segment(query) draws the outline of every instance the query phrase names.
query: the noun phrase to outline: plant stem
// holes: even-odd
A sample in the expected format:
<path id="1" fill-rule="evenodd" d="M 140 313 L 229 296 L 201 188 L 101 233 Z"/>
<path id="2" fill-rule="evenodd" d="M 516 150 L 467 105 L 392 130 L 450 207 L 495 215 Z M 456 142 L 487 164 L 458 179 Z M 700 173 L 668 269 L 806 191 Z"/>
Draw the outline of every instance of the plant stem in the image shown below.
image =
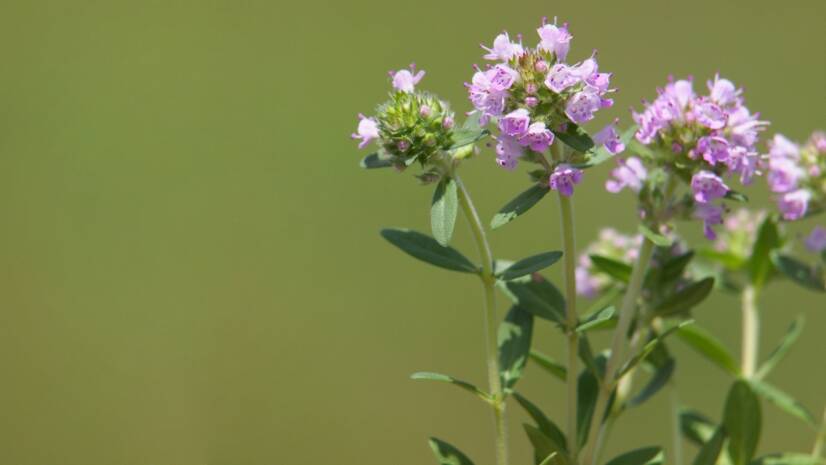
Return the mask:
<path id="1" fill-rule="evenodd" d="M 756 288 L 750 285 L 745 287 L 742 293 L 742 337 L 741 360 L 741 370 L 744 377 L 748 379 L 753 377 L 756 370 L 758 350 L 759 320 L 758 310 L 756 305 L 757 293 Z"/>
<path id="2" fill-rule="evenodd" d="M 815 441 L 812 452 L 812 457 L 816 459 L 821 459 L 823 453 L 824 443 L 826 440 L 826 408 L 824 408 L 823 416 L 820 427 L 817 433 Z"/>
<path id="3" fill-rule="evenodd" d="M 679 398 L 676 383 L 673 378 L 669 383 L 670 391 L 670 397 L 672 420 L 672 436 L 673 446 L 672 455 L 673 453 L 672 462 L 675 465 L 682 465 L 683 463 L 682 442 L 680 420 L 680 413 Z"/>
<path id="4" fill-rule="evenodd" d="M 495 282 L 492 253 L 483 227 L 480 218 L 464 185 L 457 175 L 451 174 L 457 186 L 458 198 L 463 212 L 469 223 L 473 236 L 478 248 L 482 265 L 481 277 L 485 298 L 484 310 L 487 351 L 487 363 L 489 390 L 493 398 L 492 405 L 494 414 L 496 433 L 496 456 L 498 465 L 508 465 L 507 436 L 507 430 L 505 412 L 505 403 L 500 376 L 497 341 L 497 319 L 495 303 Z"/>
<path id="5" fill-rule="evenodd" d="M 644 276 L 653 253 L 654 245 L 648 238 L 644 238 L 621 306 L 618 322 L 613 334 L 610 355 L 606 364 L 605 375 L 601 383 L 590 427 L 583 465 L 595 465 L 601 443 L 602 431 L 602 421 L 608 401 L 614 388 L 616 372 L 623 357 L 626 335 L 635 314 L 637 299 L 641 290 Z"/>
<path id="6" fill-rule="evenodd" d="M 563 245 L 564 273 L 567 326 L 566 334 L 568 339 L 567 388 L 567 419 L 568 449 L 572 463 L 577 463 L 578 450 L 576 409 L 577 403 L 577 377 L 578 335 L 576 328 L 578 321 L 576 306 L 576 281 L 575 277 L 576 261 L 576 254 L 572 205 L 570 198 L 560 193 L 559 198 Z"/>

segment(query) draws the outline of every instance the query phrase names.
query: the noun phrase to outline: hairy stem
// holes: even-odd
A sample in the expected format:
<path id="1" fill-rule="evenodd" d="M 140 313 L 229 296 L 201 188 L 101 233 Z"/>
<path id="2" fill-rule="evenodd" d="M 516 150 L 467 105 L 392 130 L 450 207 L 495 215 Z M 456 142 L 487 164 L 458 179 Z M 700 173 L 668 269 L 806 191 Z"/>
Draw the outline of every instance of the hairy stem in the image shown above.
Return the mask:
<path id="1" fill-rule="evenodd" d="M 576 405 L 577 407 L 577 376 L 578 334 L 576 330 L 578 319 L 576 308 L 576 281 L 575 277 L 576 261 L 576 256 L 573 215 L 572 207 L 570 198 L 560 193 L 559 198 L 563 245 L 564 273 L 567 326 L 566 334 L 568 339 L 567 386 L 567 419 L 568 449 L 573 463 L 577 463 L 578 450 Z"/>
<path id="2" fill-rule="evenodd" d="M 606 364 L 605 375 L 601 383 L 590 427 L 584 460 L 584 465 L 596 465 L 596 460 L 602 440 L 602 422 L 609 399 L 614 387 L 616 374 L 622 361 L 626 337 L 636 309 L 636 302 L 642 288 L 643 279 L 653 252 L 654 245 L 648 238 L 644 238 L 620 309 L 619 319 L 613 335 L 610 355 Z"/>
<path id="3" fill-rule="evenodd" d="M 484 310 L 487 351 L 487 364 L 489 389 L 493 399 L 492 403 L 495 421 L 496 435 L 496 451 L 497 465 L 508 465 L 507 434 L 505 411 L 505 401 L 500 376 L 497 341 L 497 317 L 495 303 L 495 282 L 492 253 L 483 227 L 480 218 L 464 185 L 459 177 L 453 173 L 453 178 L 457 186 L 458 198 L 463 212 L 468 222 L 479 251 L 482 267 L 481 279 L 483 285 L 485 300 Z"/>
<path id="4" fill-rule="evenodd" d="M 758 350 L 759 324 L 759 316 L 756 303 L 757 295 L 756 289 L 752 286 L 746 286 L 741 295 L 742 303 L 742 337 L 741 360 L 741 370 L 744 377 L 748 379 L 754 376 L 756 370 Z"/>

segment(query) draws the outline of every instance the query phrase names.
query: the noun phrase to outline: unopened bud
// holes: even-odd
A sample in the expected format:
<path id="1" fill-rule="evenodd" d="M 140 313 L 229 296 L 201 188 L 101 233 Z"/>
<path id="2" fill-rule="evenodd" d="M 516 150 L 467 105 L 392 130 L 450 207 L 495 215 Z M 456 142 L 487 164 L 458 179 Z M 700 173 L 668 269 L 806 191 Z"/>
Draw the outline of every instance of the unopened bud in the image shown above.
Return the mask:
<path id="1" fill-rule="evenodd" d="M 544 73 L 548 71 L 548 66 L 547 62 L 543 60 L 540 60 L 535 63 L 534 68 L 537 72 L 542 73 Z"/>
<path id="2" fill-rule="evenodd" d="M 452 116 L 446 116 L 443 120 L 442 125 L 444 129 L 452 129 L 454 126 L 454 120 Z"/>

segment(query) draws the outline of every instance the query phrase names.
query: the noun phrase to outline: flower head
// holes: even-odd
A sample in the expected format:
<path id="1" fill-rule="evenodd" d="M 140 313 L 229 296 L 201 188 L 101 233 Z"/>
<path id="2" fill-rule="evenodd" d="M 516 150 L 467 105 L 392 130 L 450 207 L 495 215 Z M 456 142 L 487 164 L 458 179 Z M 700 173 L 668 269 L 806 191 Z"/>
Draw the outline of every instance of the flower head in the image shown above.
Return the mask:
<path id="1" fill-rule="evenodd" d="M 694 197 L 695 201 L 704 204 L 725 196 L 729 189 L 720 177 L 709 171 L 700 171 L 692 177 L 691 183 L 691 187 L 694 193 Z"/>
<path id="2" fill-rule="evenodd" d="M 803 189 L 799 189 L 794 191 L 783 194 L 778 197 L 778 207 L 784 219 L 790 221 L 798 220 L 806 214 L 812 195 L 810 191 Z"/>
<path id="3" fill-rule="evenodd" d="M 826 207 L 826 136 L 820 132 L 814 132 L 805 144 L 798 145 L 778 133 L 769 143 L 769 156 L 767 181 L 770 189 L 777 194 L 778 206 L 785 220 L 795 220 L 801 218 L 809 211 L 819 211 Z M 814 209 L 810 208 L 814 204 Z"/>
<path id="4" fill-rule="evenodd" d="M 571 196 L 573 193 L 574 186 L 580 182 L 582 175 L 582 171 L 565 164 L 560 164 L 555 169 L 549 178 L 549 185 L 551 189 L 559 191 L 562 194 L 566 196 Z"/>
<path id="5" fill-rule="evenodd" d="M 647 175 L 647 171 L 640 159 L 636 157 L 630 157 L 624 160 L 620 159 L 617 160 L 617 167 L 612 170 L 611 174 L 614 178 L 606 181 L 606 188 L 609 192 L 616 193 L 627 187 L 635 192 L 639 192 Z"/>
<path id="6" fill-rule="evenodd" d="M 411 93 L 415 91 L 415 85 L 417 85 L 425 75 L 425 71 L 421 70 L 417 72 L 416 71 L 415 63 L 410 65 L 410 70 L 404 69 L 395 72 L 391 72 L 393 88 L 400 92 Z"/>
<path id="7" fill-rule="evenodd" d="M 378 124 L 375 119 L 366 117 L 359 113 L 359 118 L 360 120 L 358 125 L 357 132 L 352 134 L 351 137 L 361 141 L 358 146 L 359 150 L 365 147 L 373 140 L 379 138 L 379 133 Z"/>
<path id="8" fill-rule="evenodd" d="M 491 48 L 486 47 L 482 44 L 482 48 L 488 52 L 484 57 L 487 60 L 499 60 L 507 62 L 516 56 L 522 53 L 523 49 L 521 45 L 511 41 L 506 31 L 496 37 Z"/>

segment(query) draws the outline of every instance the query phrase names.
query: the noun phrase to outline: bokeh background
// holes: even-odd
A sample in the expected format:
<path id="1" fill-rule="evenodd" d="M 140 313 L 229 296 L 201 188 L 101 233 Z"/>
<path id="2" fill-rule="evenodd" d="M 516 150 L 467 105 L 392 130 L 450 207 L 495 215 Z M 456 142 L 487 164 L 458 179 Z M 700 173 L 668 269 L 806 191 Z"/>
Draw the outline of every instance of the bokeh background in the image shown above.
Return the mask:
<path id="1" fill-rule="evenodd" d="M 570 22 L 574 38 L 571 59 L 582 59 L 598 48 L 601 68 L 615 72 L 618 104 L 591 127 L 618 116 L 628 125 L 628 107 L 653 96 L 668 74 L 694 75 L 700 85 L 718 70 L 746 88 L 748 105 L 774 123 L 771 129 L 799 139 L 826 123 L 826 42 L 823 1 L 551 2 L 216 1 L 2 1 L 0 11 L 0 464 L 167 464 L 433 464 L 425 439 L 433 434 L 455 443 L 482 464 L 491 463 L 490 414 L 478 401 L 448 386 L 409 381 L 410 372 L 432 369 L 484 384 L 481 296 L 475 279 L 433 269 L 406 257 L 380 239 L 377 229 L 393 225 L 427 230 L 430 189 L 419 187 L 410 174 L 360 171 L 360 154 L 349 137 L 359 112 L 369 113 L 389 90 L 386 72 L 415 61 L 428 72 L 423 85 L 452 101 L 459 112 L 470 109 L 462 85 L 480 59 L 479 42 L 489 43 L 499 31 L 522 32 L 530 44 L 543 14 Z M 804 336 L 772 380 L 819 414 L 826 401 L 826 366 L 823 361 L 826 298 L 784 283 L 770 288 L 764 300 L 764 356 L 798 313 L 809 319 Z M 588 243 L 605 224 L 628 230 L 634 226 L 631 195 L 610 196 L 601 188 L 608 167 L 589 171 L 575 198 L 579 244 Z M 519 221 L 491 235 L 496 255 L 513 259 L 560 246 L 556 201 L 546 201 Z M 682 402 L 719 417 L 728 378 L 676 343 L 681 358 L 677 379 Z M 485 219 L 525 186 L 525 175 L 498 170 L 489 152 L 465 167 L 465 178 Z M 612 452 L 668 440 L 666 396 L 622 418 L 609 445 Z M 813 432 L 767 404 L 762 452 L 811 449 Z M 737 299 L 716 295 L 695 312 L 697 319 L 739 352 Z M 521 388 L 559 419 L 564 417 L 564 386 L 531 367 Z M 515 463 L 529 463 L 530 451 L 519 425 L 527 418 L 515 407 L 511 417 Z M 563 351 L 558 333 L 542 323 L 537 332 L 538 347 L 559 357 Z M 455 245 L 475 257 L 467 230 L 461 226 Z M 751 191 L 754 203 L 768 205 L 760 187 Z"/>

